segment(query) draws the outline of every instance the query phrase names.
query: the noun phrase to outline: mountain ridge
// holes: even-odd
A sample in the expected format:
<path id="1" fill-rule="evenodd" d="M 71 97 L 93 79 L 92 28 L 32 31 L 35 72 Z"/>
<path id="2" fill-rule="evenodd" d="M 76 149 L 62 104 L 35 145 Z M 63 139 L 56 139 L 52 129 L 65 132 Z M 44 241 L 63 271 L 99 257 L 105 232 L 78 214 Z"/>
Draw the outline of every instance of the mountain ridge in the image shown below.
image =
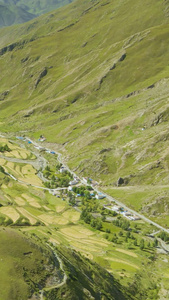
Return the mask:
<path id="1" fill-rule="evenodd" d="M 31 1 L 21 1 L 19 0 L 15 1 L 11 0 L 5 1 L 6 0 L 1 0 L 0 3 L 0 27 L 9 26 L 16 24 L 24 23 L 39 16 L 40 15 L 52 10 L 60 7 L 70 3 L 73 1 L 71 0 L 62 0 L 46 1 L 42 1 L 42 0 L 38 2 L 30 0 Z"/>

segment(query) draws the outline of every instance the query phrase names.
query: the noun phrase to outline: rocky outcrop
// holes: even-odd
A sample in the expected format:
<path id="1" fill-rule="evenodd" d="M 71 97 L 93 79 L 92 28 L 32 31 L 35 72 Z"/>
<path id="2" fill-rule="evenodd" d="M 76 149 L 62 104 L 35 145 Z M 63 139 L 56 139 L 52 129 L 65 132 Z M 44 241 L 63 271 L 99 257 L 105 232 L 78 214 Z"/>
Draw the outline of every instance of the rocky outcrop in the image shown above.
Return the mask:
<path id="1" fill-rule="evenodd" d="M 35 87 L 36 89 L 38 85 L 42 79 L 42 78 L 46 76 L 48 71 L 46 67 L 41 71 L 41 74 L 40 72 L 39 76 L 35 83 Z"/>
<path id="2" fill-rule="evenodd" d="M 121 177 L 120 177 L 117 182 L 117 186 L 124 184 L 124 179 Z"/>
<path id="3" fill-rule="evenodd" d="M 9 91 L 6 91 L 0 94 L 0 101 L 6 100 L 5 99 L 9 93 Z"/>

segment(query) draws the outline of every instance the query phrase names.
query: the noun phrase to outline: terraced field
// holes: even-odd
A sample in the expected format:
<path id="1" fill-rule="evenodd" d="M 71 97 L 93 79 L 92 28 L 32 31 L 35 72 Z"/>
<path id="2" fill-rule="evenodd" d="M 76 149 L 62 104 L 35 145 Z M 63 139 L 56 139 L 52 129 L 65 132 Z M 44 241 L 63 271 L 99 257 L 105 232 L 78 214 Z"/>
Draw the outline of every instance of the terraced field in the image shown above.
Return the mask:
<path id="1" fill-rule="evenodd" d="M 36 169 L 31 165 L 27 163 L 27 159 L 31 157 L 31 152 L 17 146 L 13 145 L 13 156 L 17 161 L 19 154 L 22 161 L 25 152 L 25 164 L 21 163 L 8 161 L 5 153 L 3 158 L 0 159 L 0 163 L 6 171 L 14 176 L 23 182 L 17 181 L 6 175 L 2 174 L 0 196 L 0 221 L 2 226 L 11 226 L 22 231 L 28 236 L 37 236 L 42 241 L 50 243 L 53 245 L 66 245 L 79 252 L 85 257 L 98 263 L 119 279 L 127 286 L 136 273 L 144 271 L 145 266 L 147 267 L 150 261 L 150 257 L 154 252 L 147 248 L 143 251 L 129 242 L 117 244 L 106 238 L 105 233 L 92 228 L 88 225 L 83 223 L 80 219 L 80 213 L 70 206 L 65 194 L 63 200 L 60 191 L 56 192 L 58 197 L 51 195 L 48 190 L 35 187 L 32 185 L 37 185 L 43 188 L 43 182 L 38 178 Z M 168 277 L 167 269 L 167 265 L 163 264 L 163 256 L 158 261 L 159 264 L 161 260 L 162 267 L 164 271 L 162 282 L 166 282 Z M 111 223 L 111 237 L 114 234 L 119 235 L 120 229 Z M 140 224 L 146 231 L 147 226 L 152 227 L 140 220 Z M 35 159 L 32 155 L 32 160 Z"/>

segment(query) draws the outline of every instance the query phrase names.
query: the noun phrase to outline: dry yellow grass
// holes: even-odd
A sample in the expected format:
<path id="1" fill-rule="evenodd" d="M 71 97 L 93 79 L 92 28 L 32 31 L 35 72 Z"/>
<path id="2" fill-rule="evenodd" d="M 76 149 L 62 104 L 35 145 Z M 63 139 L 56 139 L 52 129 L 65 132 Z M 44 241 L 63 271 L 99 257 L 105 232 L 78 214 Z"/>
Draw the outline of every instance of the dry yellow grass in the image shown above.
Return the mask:
<path id="1" fill-rule="evenodd" d="M 69 210 L 65 212 L 61 215 L 64 217 L 64 218 L 70 220 L 68 221 L 77 222 L 78 221 L 80 217 L 80 213 L 75 211 Z"/>
<path id="2" fill-rule="evenodd" d="M 50 207 L 49 209 L 45 204 L 43 207 L 44 208 L 48 211 L 51 211 Z"/>
<path id="3" fill-rule="evenodd" d="M 14 162 L 12 162 L 8 161 L 6 165 L 8 168 L 13 169 L 14 169 L 15 165 Z"/>
<path id="4" fill-rule="evenodd" d="M 42 186 L 42 181 L 35 175 L 30 176 L 32 177 L 27 177 L 27 176 L 24 178 L 17 178 L 22 181 L 26 184 L 29 184 L 35 186 Z"/>
<path id="5" fill-rule="evenodd" d="M 133 257 L 138 257 L 136 253 L 129 251 L 124 249 L 116 248 L 116 251 L 126 254 Z"/>
<path id="6" fill-rule="evenodd" d="M 17 220 L 20 216 L 20 215 L 14 208 L 10 207 L 1 207 L 0 210 L 0 212 L 12 219 L 13 222 L 16 222 Z"/>
<path id="7" fill-rule="evenodd" d="M 85 234 L 81 232 L 78 230 L 78 226 L 75 227 L 77 228 L 75 228 L 71 226 L 70 227 L 64 228 L 61 229 L 61 232 L 65 235 L 73 238 L 84 239 L 86 238 Z"/>
<path id="8" fill-rule="evenodd" d="M 61 243 L 54 238 L 50 238 L 49 241 L 50 242 L 54 244 L 58 244 L 59 245 Z"/>
<path id="9" fill-rule="evenodd" d="M 59 217 L 54 216 L 56 215 L 49 215 L 49 213 L 47 214 L 43 214 L 39 216 L 39 220 L 40 218 L 44 223 L 51 224 L 59 224 L 64 225 L 68 223 L 68 221 L 59 216 Z"/>
<path id="10" fill-rule="evenodd" d="M 24 202 L 23 198 L 19 197 L 17 197 L 14 199 L 16 203 L 20 206 L 24 206 L 25 204 L 25 200 Z"/>
<path id="11" fill-rule="evenodd" d="M 3 166 L 6 164 L 6 160 L 2 158 L 0 158 L 0 165 Z"/>
<path id="12" fill-rule="evenodd" d="M 95 234 L 90 230 L 79 225 L 80 226 L 76 226 L 77 230 L 84 235 L 91 236 Z"/>
<path id="13" fill-rule="evenodd" d="M 36 174 L 36 170 L 30 165 L 26 164 L 28 165 L 26 165 L 22 167 L 22 171 L 21 171 L 24 176 L 24 180 L 23 178 L 18 178 L 21 180 L 25 182 L 26 183 L 27 183 L 37 186 L 42 186 L 42 182 L 38 177 Z"/>
<path id="14" fill-rule="evenodd" d="M 33 225 L 38 221 L 33 217 L 35 216 L 33 216 L 23 208 L 19 207 L 18 206 L 17 210 L 30 221 L 31 225 Z"/>
<path id="15" fill-rule="evenodd" d="M 56 212 L 59 213 L 63 211 L 65 209 L 66 205 L 64 203 L 62 204 L 56 205 Z"/>
<path id="16" fill-rule="evenodd" d="M 19 152 L 21 158 L 22 157 L 23 159 L 27 159 L 27 157 L 31 154 L 25 150 L 23 150 Z"/>
<path id="17" fill-rule="evenodd" d="M 82 240 L 78 241 L 78 239 L 74 240 L 73 240 L 69 237 L 66 239 L 72 244 L 70 245 L 76 249 L 76 250 L 82 252 L 80 251 L 86 252 L 90 251 L 90 253 L 93 252 L 94 254 L 97 253 L 97 255 L 101 255 L 103 253 L 103 249 L 101 247 L 93 245 L 92 243 L 87 244 Z"/>
<path id="18" fill-rule="evenodd" d="M 16 165 L 15 167 L 15 163 L 11 162 L 7 162 L 4 168 L 6 169 L 4 170 L 10 173 L 11 170 L 12 172 L 12 174 L 17 177 L 18 177 L 18 173 L 15 169 Z"/>
<path id="19" fill-rule="evenodd" d="M 22 158 L 20 154 L 20 151 L 16 150 L 14 150 L 11 152 L 14 157 L 17 158 Z"/>
<path id="20" fill-rule="evenodd" d="M 90 238 L 84 241 L 86 242 L 84 243 L 88 244 L 93 243 L 91 244 L 98 245 L 100 247 L 104 246 L 103 247 L 110 245 L 109 244 L 111 243 L 106 240 L 104 241 L 100 241 L 100 239 L 96 239 Z"/>
<path id="21" fill-rule="evenodd" d="M 23 166 L 22 169 L 22 174 L 26 175 L 29 174 L 35 174 L 36 171 L 35 170 L 31 165 L 27 164 Z"/>
<path id="22" fill-rule="evenodd" d="M 13 152 L 6 152 L 3 154 L 7 157 L 13 157 L 15 156 L 11 153 Z"/>
<path id="23" fill-rule="evenodd" d="M 141 269 L 137 266 L 139 265 L 136 265 L 132 263 L 131 263 L 128 261 L 115 258 L 109 257 L 105 257 L 105 259 L 113 262 L 118 262 L 124 265 L 124 264 L 127 265 L 131 266 L 136 269 Z"/>
<path id="24" fill-rule="evenodd" d="M 37 208 L 41 208 L 41 205 L 33 198 L 26 194 L 22 194 L 22 197 L 32 206 Z"/>
<path id="25" fill-rule="evenodd" d="M 70 222 L 69 221 L 61 216 L 55 218 L 56 220 L 56 224 L 62 225 L 66 225 Z"/>
<path id="26" fill-rule="evenodd" d="M 4 184 L 2 184 L 1 189 L 6 189 L 8 187 Z"/>
<path id="27" fill-rule="evenodd" d="M 20 166 L 18 165 L 16 165 L 15 170 L 18 174 L 19 175 L 22 177 L 23 177 L 23 175 L 20 170 Z"/>
<path id="28" fill-rule="evenodd" d="M 10 196 L 6 195 L 5 194 L 5 198 L 8 200 L 10 200 L 8 201 L 12 203 L 13 202 Z"/>
<path id="29" fill-rule="evenodd" d="M 8 140 L 6 138 L 2 138 L 1 136 L 0 141 L 0 143 L 3 143 L 8 144 Z"/>

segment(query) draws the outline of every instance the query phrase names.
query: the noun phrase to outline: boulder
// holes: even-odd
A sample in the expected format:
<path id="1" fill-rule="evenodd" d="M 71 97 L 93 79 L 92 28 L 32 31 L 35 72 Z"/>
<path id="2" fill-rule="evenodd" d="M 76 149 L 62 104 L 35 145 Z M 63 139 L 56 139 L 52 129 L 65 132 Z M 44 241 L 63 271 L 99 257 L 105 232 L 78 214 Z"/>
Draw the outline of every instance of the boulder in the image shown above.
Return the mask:
<path id="1" fill-rule="evenodd" d="M 124 179 L 120 177 L 117 182 L 117 184 L 118 186 L 124 184 Z"/>

